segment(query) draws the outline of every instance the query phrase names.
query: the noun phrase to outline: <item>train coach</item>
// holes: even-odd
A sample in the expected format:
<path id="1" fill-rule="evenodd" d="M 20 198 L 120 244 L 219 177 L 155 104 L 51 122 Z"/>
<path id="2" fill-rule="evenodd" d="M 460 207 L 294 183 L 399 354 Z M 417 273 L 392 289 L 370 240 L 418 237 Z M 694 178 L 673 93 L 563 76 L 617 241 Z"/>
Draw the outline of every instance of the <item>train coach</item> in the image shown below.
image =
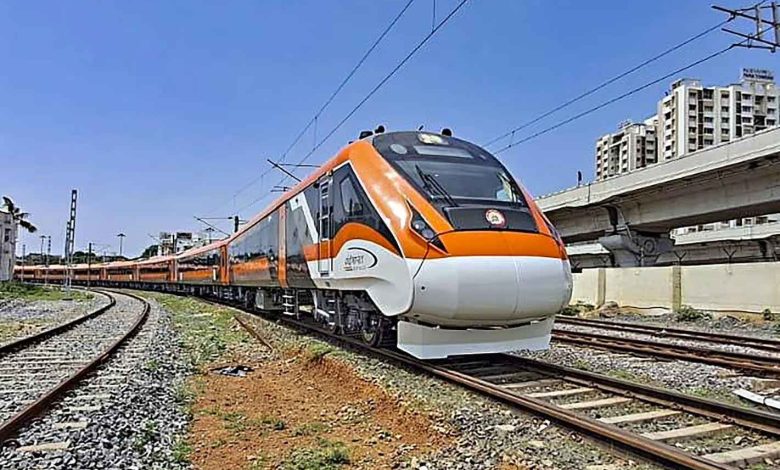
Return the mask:
<path id="1" fill-rule="evenodd" d="M 547 348 L 554 315 L 570 301 L 572 285 L 570 269 L 562 239 L 528 194 L 492 154 L 447 132 L 366 132 L 264 210 L 227 239 L 173 256 L 103 265 L 91 272 L 86 265 L 74 267 L 76 281 L 98 284 L 189 293 L 240 302 L 247 308 L 315 321 L 333 333 L 357 337 L 371 345 L 393 345 L 419 358 L 441 358 L 453 355 Z M 24 279 L 41 278 L 46 268 L 29 267 L 19 273 Z"/>

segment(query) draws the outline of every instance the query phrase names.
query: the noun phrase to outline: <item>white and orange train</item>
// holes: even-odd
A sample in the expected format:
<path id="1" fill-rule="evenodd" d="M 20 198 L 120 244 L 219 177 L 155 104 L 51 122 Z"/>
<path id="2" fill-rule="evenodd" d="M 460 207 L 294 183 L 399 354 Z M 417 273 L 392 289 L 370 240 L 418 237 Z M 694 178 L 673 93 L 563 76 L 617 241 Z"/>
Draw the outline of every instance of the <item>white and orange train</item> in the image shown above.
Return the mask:
<path id="1" fill-rule="evenodd" d="M 358 337 L 371 345 L 395 343 L 402 350 L 421 358 L 442 358 L 450 355 L 547 348 L 554 316 L 570 300 L 572 281 L 564 245 L 551 224 L 526 192 L 495 157 L 474 144 L 453 137 L 445 130 L 442 134 L 423 132 L 372 133 L 350 144 L 227 239 L 174 256 L 74 267 L 74 282 L 188 293 L 241 302 L 250 309 L 309 318 L 336 333 Z M 55 282 L 64 278 L 63 266 L 30 266 L 16 271 L 20 279 Z"/>

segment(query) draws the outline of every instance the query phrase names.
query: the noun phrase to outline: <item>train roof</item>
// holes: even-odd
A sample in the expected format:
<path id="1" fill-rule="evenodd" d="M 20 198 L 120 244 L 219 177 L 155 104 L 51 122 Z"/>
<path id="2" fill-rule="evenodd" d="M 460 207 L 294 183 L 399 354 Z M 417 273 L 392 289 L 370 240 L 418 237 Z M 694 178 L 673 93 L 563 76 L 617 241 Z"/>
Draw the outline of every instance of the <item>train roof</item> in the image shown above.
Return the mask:
<path id="1" fill-rule="evenodd" d="M 130 264 L 145 265 L 163 263 L 175 259 L 175 257 L 171 255 L 165 255 L 163 256 L 156 256 L 149 258 L 135 261 Z"/>
<path id="2" fill-rule="evenodd" d="M 222 242 L 226 243 L 230 243 L 263 219 L 283 204 L 328 172 L 349 159 L 349 155 L 353 149 L 368 146 L 365 148 L 375 150 L 369 139 L 362 139 L 351 143 L 344 147 L 334 156 L 322 164 L 322 165 L 275 200 L 259 213 L 253 217 L 236 232 Z"/>
<path id="3" fill-rule="evenodd" d="M 221 239 L 213 242 L 207 245 L 195 248 L 188 249 L 183 252 L 176 255 L 175 257 L 177 260 L 187 258 L 191 256 L 195 256 L 213 250 L 218 249 L 227 242 L 227 239 Z"/>

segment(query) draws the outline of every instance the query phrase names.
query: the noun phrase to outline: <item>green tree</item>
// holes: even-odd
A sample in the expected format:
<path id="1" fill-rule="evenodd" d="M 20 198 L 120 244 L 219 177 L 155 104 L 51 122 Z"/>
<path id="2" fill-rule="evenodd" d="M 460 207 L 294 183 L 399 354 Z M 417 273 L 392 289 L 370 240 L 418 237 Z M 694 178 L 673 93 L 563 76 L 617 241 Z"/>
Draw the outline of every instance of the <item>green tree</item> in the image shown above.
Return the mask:
<path id="1" fill-rule="evenodd" d="M 30 214 L 21 210 L 9 196 L 2 196 L 3 204 L 4 209 L 11 215 L 16 223 L 30 233 L 33 233 L 37 231 L 37 227 L 27 220 Z"/>
<path id="2" fill-rule="evenodd" d="M 153 244 L 144 249 L 144 250 L 141 255 L 141 258 L 149 258 L 157 255 L 158 253 L 158 245 L 154 244 Z"/>

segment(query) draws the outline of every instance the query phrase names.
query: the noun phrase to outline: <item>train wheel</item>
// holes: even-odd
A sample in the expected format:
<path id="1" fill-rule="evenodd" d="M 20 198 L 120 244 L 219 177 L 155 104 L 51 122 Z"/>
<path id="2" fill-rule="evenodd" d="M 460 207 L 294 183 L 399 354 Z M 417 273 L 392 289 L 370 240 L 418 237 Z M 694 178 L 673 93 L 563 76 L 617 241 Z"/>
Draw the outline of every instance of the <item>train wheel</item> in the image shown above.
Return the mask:
<path id="1" fill-rule="evenodd" d="M 338 334 L 340 330 L 339 322 L 337 317 L 338 313 L 329 317 L 323 318 L 323 326 L 325 330 L 332 334 Z"/>
<path id="2" fill-rule="evenodd" d="M 362 341 L 372 347 L 377 347 L 381 346 L 386 335 L 387 335 L 388 325 L 384 318 L 378 314 L 370 312 L 365 312 L 363 316 L 361 324 L 361 337 Z"/>

